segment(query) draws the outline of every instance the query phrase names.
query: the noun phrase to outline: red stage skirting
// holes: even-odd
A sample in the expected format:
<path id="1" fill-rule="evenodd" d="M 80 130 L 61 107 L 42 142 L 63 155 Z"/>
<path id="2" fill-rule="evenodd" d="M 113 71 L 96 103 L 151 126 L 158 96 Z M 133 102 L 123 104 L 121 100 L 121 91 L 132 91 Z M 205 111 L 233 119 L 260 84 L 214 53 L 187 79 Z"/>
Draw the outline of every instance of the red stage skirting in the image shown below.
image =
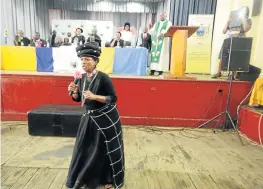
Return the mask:
<path id="1" fill-rule="evenodd" d="M 172 126 L 185 126 L 196 127 L 205 121 L 216 115 L 225 109 L 229 85 L 228 81 L 217 81 L 213 80 L 208 81 L 196 80 L 191 81 L 187 80 L 167 80 L 155 79 L 147 77 L 130 77 L 130 78 L 111 76 L 116 89 L 118 97 L 118 106 L 123 124 L 136 125 L 149 125 Z M 73 80 L 73 76 L 61 76 L 61 74 L 51 73 L 37 73 L 25 75 L 6 73 L 1 74 L 2 84 L 1 92 L 2 96 L 2 105 L 1 114 L 2 120 L 26 120 L 28 111 L 37 107 L 43 104 L 75 104 L 68 95 L 67 88 L 68 84 Z M 252 84 L 248 82 L 233 82 L 233 90 L 231 98 L 230 111 L 236 117 L 236 109 L 239 104 L 245 97 L 251 89 Z"/>
<path id="2" fill-rule="evenodd" d="M 261 140 L 263 144 L 263 118 L 260 119 L 261 116 L 263 116 L 263 112 L 261 113 L 255 109 L 254 108 L 246 107 L 241 107 L 238 118 L 238 123 L 239 130 L 243 133 L 249 138 L 254 141 L 258 143 L 260 143 L 259 137 L 260 138 L 261 136 Z"/>

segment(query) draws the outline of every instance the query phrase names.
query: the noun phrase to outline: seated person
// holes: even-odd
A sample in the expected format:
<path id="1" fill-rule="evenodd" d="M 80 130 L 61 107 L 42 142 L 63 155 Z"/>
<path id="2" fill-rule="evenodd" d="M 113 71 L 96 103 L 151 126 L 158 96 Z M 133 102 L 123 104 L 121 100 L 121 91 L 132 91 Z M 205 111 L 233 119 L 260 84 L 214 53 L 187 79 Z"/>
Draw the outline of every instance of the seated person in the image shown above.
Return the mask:
<path id="1" fill-rule="evenodd" d="M 40 47 L 47 47 L 47 42 L 44 40 L 40 38 L 40 33 L 38 32 L 36 32 L 35 35 L 31 41 L 31 45 L 30 43 L 31 46 Z"/>
<path id="2" fill-rule="evenodd" d="M 97 29 L 95 28 L 92 29 L 92 33 L 91 37 L 90 36 L 87 40 L 87 42 L 91 42 L 90 39 L 93 35 L 94 38 L 95 36 L 95 42 L 97 42 L 101 48 L 101 39 L 99 35 L 97 35 Z"/>
<path id="3" fill-rule="evenodd" d="M 63 46 L 71 46 L 71 45 L 70 41 L 68 37 L 66 37 L 65 36 L 64 41 L 62 45 Z"/>
<path id="4" fill-rule="evenodd" d="M 17 46 L 29 46 L 30 44 L 30 40 L 26 37 L 23 36 L 23 34 L 24 34 L 22 30 L 18 30 L 16 37 L 15 35 L 14 45 Z"/>
<path id="5" fill-rule="evenodd" d="M 57 34 L 57 33 L 54 29 L 49 37 L 48 41 L 50 45 L 50 47 L 55 47 L 55 41 Z"/>
<path id="6" fill-rule="evenodd" d="M 72 43 L 72 36 L 71 32 L 68 32 L 67 35 L 68 40 L 69 38 L 69 43 Z"/>
<path id="7" fill-rule="evenodd" d="M 80 45 L 85 44 L 85 37 L 81 34 L 83 33 L 83 29 L 79 28 L 76 29 L 76 34 L 72 39 L 72 43 L 77 42 L 77 45 Z"/>
<path id="8" fill-rule="evenodd" d="M 133 43 L 134 38 L 133 40 L 133 34 L 130 30 L 130 23 L 125 23 L 124 28 L 125 29 L 121 31 L 121 36 L 122 38 L 125 42 L 125 46 L 131 46 Z"/>
<path id="9" fill-rule="evenodd" d="M 115 38 L 111 40 L 110 45 L 112 47 L 119 47 L 123 48 L 124 44 L 124 40 L 121 39 L 121 33 L 120 32 L 116 32 L 116 34 Z"/>

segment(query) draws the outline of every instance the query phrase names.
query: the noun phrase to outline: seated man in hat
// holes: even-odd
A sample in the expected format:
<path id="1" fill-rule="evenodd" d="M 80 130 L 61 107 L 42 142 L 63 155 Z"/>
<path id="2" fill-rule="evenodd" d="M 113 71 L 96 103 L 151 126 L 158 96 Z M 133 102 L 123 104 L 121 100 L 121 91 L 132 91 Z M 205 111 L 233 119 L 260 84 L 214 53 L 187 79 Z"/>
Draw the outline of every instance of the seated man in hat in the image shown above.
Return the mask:
<path id="1" fill-rule="evenodd" d="M 82 35 L 81 34 L 83 33 L 83 29 L 79 28 L 77 28 L 76 31 L 76 37 L 75 35 L 72 39 L 72 43 L 75 43 L 73 42 L 77 43 L 77 45 L 85 44 L 85 37 Z"/>

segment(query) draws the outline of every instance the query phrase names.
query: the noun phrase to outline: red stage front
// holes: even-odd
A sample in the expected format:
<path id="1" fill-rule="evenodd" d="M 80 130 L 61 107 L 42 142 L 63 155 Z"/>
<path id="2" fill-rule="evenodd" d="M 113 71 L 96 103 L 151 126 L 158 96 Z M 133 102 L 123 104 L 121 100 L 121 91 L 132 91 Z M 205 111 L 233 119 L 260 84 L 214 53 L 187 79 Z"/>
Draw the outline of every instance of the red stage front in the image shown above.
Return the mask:
<path id="1" fill-rule="evenodd" d="M 263 113 L 262 109 L 261 111 L 254 108 L 243 106 L 240 110 L 238 118 L 238 123 L 239 130 L 249 138 L 254 141 L 260 144 L 261 143 L 262 145 L 263 141 Z"/>
<path id="2" fill-rule="evenodd" d="M 163 80 L 144 77 L 145 78 L 121 78 L 113 77 L 112 79 L 116 89 L 118 97 L 118 106 L 123 124 L 136 125 L 184 126 L 190 126 L 195 127 L 216 115 L 225 109 L 227 98 L 229 81 L 206 81 L 196 80 L 192 81 L 184 80 Z M 68 84 L 72 81 L 72 76 L 63 76 L 47 75 L 25 75 L 5 73 L 1 75 L 2 81 L 2 107 L 1 112 L 2 120 L 26 120 L 28 111 L 37 107 L 43 104 L 75 104 L 68 95 L 67 88 Z M 236 108 L 249 92 L 252 84 L 248 82 L 234 82 L 231 98 L 230 111 L 236 117 Z"/>

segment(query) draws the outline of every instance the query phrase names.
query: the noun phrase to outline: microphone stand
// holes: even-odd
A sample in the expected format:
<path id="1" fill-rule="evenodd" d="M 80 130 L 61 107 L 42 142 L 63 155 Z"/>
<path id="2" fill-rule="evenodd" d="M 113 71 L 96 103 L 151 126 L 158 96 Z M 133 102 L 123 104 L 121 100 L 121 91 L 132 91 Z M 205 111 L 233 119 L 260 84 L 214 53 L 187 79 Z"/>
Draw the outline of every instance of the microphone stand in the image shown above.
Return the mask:
<path id="1" fill-rule="evenodd" d="M 244 144 L 244 142 L 243 142 L 238 130 L 235 124 L 234 123 L 233 119 L 231 117 L 229 110 L 230 100 L 232 89 L 233 76 L 233 72 L 231 70 L 229 75 L 230 77 L 229 88 L 227 101 L 226 108 L 224 112 L 222 112 L 209 120 L 199 126 L 198 128 L 202 128 L 203 127 L 217 118 L 223 115 L 224 116 L 223 131 L 225 131 L 226 122 L 227 118 L 230 120 L 232 127 L 235 131 L 238 136 L 240 141 L 243 146 Z"/>

